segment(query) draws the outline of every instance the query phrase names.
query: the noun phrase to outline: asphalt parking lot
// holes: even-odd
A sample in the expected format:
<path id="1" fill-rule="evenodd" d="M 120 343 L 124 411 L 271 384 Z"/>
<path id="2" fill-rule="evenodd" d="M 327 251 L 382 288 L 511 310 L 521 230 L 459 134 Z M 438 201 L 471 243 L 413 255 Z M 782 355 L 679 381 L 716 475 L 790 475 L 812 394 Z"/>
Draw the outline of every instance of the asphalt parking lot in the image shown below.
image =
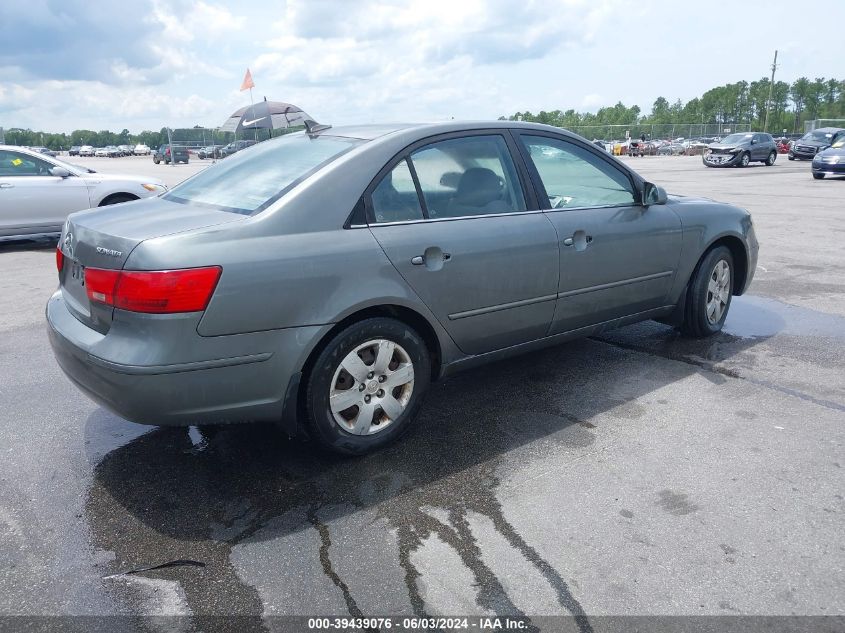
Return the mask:
<path id="1" fill-rule="evenodd" d="M 808 164 L 780 158 L 774 167 L 706 169 L 696 157 L 627 158 L 643 175 L 675 193 L 735 203 L 752 211 L 762 252 L 749 296 L 735 298 L 723 334 L 701 341 L 684 340 L 670 328 L 651 321 L 471 371 L 433 386 L 415 430 L 398 445 L 360 460 L 328 456 L 265 425 L 236 426 L 205 436 L 197 430 L 145 427 L 126 422 L 90 402 L 60 373 L 47 342 L 42 308 L 56 285 L 53 242 L 0 243 L 0 559 L 0 615 L 336 615 L 471 614 L 586 615 L 577 627 L 590 631 L 590 617 L 610 615 L 845 615 L 845 524 L 843 517 L 845 410 L 845 179 L 812 180 Z M 73 160 L 105 171 L 157 174 L 171 186 L 211 161 L 168 167 L 143 158 Z M 126 575 L 120 572 L 184 559 L 204 563 Z M 272 629 L 272 619 L 244 620 L 241 629 Z M 159 625 L 129 619 L 121 627 L 145 630 Z"/>

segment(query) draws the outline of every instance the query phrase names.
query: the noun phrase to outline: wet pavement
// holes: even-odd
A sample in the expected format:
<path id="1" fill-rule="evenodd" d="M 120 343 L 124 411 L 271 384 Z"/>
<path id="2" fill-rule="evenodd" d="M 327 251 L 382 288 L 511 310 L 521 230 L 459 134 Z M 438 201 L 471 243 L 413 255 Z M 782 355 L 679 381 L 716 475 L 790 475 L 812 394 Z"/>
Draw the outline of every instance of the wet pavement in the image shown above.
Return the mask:
<path id="1" fill-rule="evenodd" d="M 845 182 L 811 181 L 808 163 L 779 163 L 771 169 L 705 170 L 692 158 L 631 160 L 643 174 L 675 192 L 706 195 L 752 208 L 763 251 L 751 295 L 734 299 L 724 333 L 703 341 L 683 339 L 669 327 L 647 322 L 466 372 L 433 387 L 415 429 L 400 443 L 374 455 L 356 459 L 332 457 L 301 441 L 287 439 L 272 425 L 242 425 L 211 431 L 146 427 L 123 421 L 87 400 L 62 376 L 49 351 L 41 311 L 56 282 L 51 243 L 0 245 L 0 525 L 0 615 L 185 615 L 184 621 L 121 620 L 121 627 L 142 630 L 231 630 L 214 615 L 266 616 L 241 621 L 237 630 L 274 630 L 272 615 L 576 614 L 576 630 L 592 630 L 591 618 L 606 615 L 842 615 L 845 611 L 845 542 L 843 535 L 845 376 L 845 292 L 841 192 Z M 127 574 L 131 570 L 184 559 L 201 563 Z"/>

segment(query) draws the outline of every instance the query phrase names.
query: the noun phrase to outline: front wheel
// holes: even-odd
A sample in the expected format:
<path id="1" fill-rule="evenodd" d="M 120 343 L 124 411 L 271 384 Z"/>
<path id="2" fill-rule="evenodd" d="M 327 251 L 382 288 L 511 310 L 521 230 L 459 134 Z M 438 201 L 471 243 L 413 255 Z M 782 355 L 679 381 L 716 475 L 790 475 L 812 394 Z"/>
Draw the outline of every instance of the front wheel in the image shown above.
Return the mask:
<path id="1" fill-rule="evenodd" d="M 713 335 L 722 329 L 730 306 L 733 287 L 733 259 L 730 250 L 724 246 L 719 246 L 706 253 L 699 262 L 688 286 L 684 319 L 680 329 L 685 335 L 697 338 L 702 338 Z"/>
<path id="2" fill-rule="evenodd" d="M 789 153 L 787 157 L 789 161 L 794 161 L 795 159 L 794 155 L 791 153 Z"/>
<path id="3" fill-rule="evenodd" d="M 777 156 L 776 152 L 772 151 L 768 156 L 765 162 L 766 167 L 767 166 L 773 166 L 776 160 Z"/>
<path id="4" fill-rule="evenodd" d="M 819 180 L 824 179 L 825 175 L 824 173 L 813 173 L 813 178 Z"/>
<path id="5" fill-rule="evenodd" d="M 373 451 L 397 439 L 410 428 L 429 385 L 431 373 L 431 361 L 427 347 L 418 333 L 407 325 L 394 319 L 378 317 L 356 323 L 338 333 L 318 356 L 307 378 L 306 406 L 308 427 L 312 437 L 326 449 L 340 453 L 358 455 Z"/>
<path id="6" fill-rule="evenodd" d="M 750 157 L 749 153 L 746 152 L 741 156 L 739 165 L 744 168 L 747 167 L 750 163 Z"/>

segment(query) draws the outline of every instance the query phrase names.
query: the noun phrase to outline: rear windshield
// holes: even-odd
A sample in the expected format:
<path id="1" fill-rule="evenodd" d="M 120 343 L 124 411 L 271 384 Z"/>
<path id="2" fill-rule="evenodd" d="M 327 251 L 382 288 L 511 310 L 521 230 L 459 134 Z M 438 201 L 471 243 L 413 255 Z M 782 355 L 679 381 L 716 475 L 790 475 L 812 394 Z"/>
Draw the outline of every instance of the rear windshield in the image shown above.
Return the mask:
<path id="1" fill-rule="evenodd" d="M 303 133 L 295 133 L 260 143 L 237 153 L 208 168 L 174 188 L 162 197 L 175 202 L 203 204 L 221 210 L 250 215 L 261 211 L 277 200 L 291 188 L 361 142 L 357 140 L 334 137 L 311 137 Z"/>

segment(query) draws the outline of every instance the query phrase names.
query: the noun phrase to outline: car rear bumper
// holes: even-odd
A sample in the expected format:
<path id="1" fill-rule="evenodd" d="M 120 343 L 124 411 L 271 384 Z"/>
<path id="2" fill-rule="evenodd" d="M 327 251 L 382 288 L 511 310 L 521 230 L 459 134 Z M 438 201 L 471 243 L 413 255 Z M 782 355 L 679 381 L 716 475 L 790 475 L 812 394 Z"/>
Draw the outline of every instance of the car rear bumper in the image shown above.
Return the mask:
<path id="1" fill-rule="evenodd" d="M 315 326 L 219 337 L 202 337 L 197 334 L 189 343 L 193 358 L 150 358 L 148 362 L 122 362 L 133 348 L 152 350 L 169 348 L 149 342 L 150 330 L 136 329 L 137 338 L 126 337 L 125 332 L 110 332 L 104 335 L 89 328 L 70 313 L 59 290 L 49 300 L 46 311 L 49 339 L 59 365 L 70 380 L 95 401 L 123 418 L 137 423 L 169 426 L 256 421 L 280 421 L 284 410 L 286 391 L 291 378 L 298 375 L 313 341 L 323 329 Z"/>

